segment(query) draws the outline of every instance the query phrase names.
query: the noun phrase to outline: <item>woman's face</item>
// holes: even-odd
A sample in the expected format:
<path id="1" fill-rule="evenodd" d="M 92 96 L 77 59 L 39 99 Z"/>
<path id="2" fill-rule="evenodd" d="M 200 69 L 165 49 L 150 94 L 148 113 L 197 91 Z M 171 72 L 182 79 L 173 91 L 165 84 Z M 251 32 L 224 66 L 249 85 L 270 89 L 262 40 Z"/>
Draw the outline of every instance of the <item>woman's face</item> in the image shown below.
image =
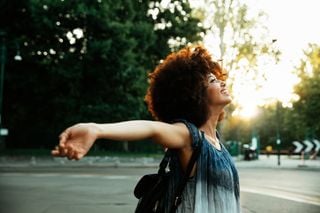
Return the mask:
<path id="1" fill-rule="evenodd" d="M 221 105 L 219 106 L 224 106 L 230 103 L 232 100 L 226 87 L 226 85 L 224 81 L 218 80 L 214 74 L 210 73 L 208 76 L 208 85 L 207 90 L 209 101 L 210 106 L 216 106 Z"/>

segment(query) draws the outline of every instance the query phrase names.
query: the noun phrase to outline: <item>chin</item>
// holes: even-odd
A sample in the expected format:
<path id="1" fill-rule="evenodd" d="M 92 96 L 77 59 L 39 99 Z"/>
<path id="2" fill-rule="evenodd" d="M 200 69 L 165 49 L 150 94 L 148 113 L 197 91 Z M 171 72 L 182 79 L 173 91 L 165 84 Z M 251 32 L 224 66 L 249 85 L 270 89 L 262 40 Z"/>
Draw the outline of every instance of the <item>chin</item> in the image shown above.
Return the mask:
<path id="1" fill-rule="evenodd" d="M 225 103 L 225 105 L 227 105 L 231 103 L 232 101 L 231 97 L 227 97 L 229 98 L 226 98 Z"/>
<path id="2" fill-rule="evenodd" d="M 225 96 L 221 97 L 221 96 L 218 98 L 212 98 L 209 102 L 211 106 L 225 106 L 231 103 L 232 102 L 232 98 L 228 95 L 229 96 Z"/>

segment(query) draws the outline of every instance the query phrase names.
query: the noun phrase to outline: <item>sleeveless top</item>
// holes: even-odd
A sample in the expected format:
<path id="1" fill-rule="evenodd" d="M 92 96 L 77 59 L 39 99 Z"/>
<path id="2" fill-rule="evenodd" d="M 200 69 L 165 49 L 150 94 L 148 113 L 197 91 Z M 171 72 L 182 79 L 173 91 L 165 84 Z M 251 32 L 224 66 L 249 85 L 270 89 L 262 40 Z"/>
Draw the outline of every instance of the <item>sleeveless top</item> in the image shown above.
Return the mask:
<path id="1" fill-rule="evenodd" d="M 204 137 L 204 133 L 199 131 L 193 124 L 183 120 L 178 120 L 186 125 L 192 137 L 192 147 L 195 148 L 202 142 L 201 152 L 196 164 L 196 172 L 194 177 L 190 178 L 182 194 L 182 203 L 178 206 L 177 213 L 240 213 L 240 204 L 239 200 L 240 196 L 239 181 L 239 177 L 232 158 L 222 143 L 219 142 L 221 147 L 221 151 L 216 148 Z M 174 199 L 173 198 L 176 187 L 182 179 L 184 174 L 179 161 L 178 154 L 174 153 L 169 164 L 169 168 L 173 174 L 169 182 L 168 192 L 164 200 L 165 204 L 165 212 L 169 212 L 170 201 Z"/>

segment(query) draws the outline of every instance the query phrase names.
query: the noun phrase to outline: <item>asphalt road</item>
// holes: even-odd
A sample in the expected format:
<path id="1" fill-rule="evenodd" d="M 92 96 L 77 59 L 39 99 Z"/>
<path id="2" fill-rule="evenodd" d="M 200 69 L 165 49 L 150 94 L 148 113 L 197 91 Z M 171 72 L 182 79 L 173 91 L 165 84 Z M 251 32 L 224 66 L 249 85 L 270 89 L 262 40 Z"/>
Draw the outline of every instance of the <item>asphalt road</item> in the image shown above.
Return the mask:
<path id="1" fill-rule="evenodd" d="M 134 187 L 138 179 L 144 174 L 156 171 L 154 168 L 56 168 L 28 168 L 2 169 L 0 175 L 0 213 L 65 213 L 69 212 L 86 213 L 129 213 L 133 212 L 137 202 L 132 193 Z M 243 213 L 268 213 L 272 212 L 295 213 L 320 213 L 320 190 L 319 171 L 291 169 L 269 169 L 239 168 L 241 195 L 241 207 Z"/>

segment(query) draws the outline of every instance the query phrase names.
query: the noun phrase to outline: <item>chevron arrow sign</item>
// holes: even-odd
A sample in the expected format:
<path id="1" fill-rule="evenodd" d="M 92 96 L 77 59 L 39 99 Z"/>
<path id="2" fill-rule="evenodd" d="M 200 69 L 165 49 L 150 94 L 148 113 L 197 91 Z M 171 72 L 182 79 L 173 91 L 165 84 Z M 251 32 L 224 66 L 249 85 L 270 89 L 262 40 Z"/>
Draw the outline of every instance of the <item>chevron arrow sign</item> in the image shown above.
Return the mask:
<path id="1" fill-rule="evenodd" d="M 312 142 L 308 140 L 304 140 L 303 142 L 306 146 L 307 147 L 303 150 L 308 153 L 309 152 L 312 150 L 313 146 L 314 146 Z"/>
<path id="2" fill-rule="evenodd" d="M 292 152 L 296 153 L 300 153 L 304 148 L 304 144 L 303 146 L 302 143 L 298 141 L 294 141 L 293 143 L 296 147 L 296 149 Z"/>
<path id="3" fill-rule="evenodd" d="M 320 141 L 315 139 L 313 141 L 315 145 L 316 145 L 315 150 L 317 153 L 320 149 Z"/>
<path id="4" fill-rule="evenodd" d="M 320 149 L 320 141 L 316 139 L 312 140 L 305 140 L 302 142 L 296 141 L 292 142 L 295 147 L 296 147 L 294 151 L 292 152 L 297 153 L 301 153 L 302 151 L 307 152 L 311 152 L 309 151 L 315 150 L 317 153 Z"/>

